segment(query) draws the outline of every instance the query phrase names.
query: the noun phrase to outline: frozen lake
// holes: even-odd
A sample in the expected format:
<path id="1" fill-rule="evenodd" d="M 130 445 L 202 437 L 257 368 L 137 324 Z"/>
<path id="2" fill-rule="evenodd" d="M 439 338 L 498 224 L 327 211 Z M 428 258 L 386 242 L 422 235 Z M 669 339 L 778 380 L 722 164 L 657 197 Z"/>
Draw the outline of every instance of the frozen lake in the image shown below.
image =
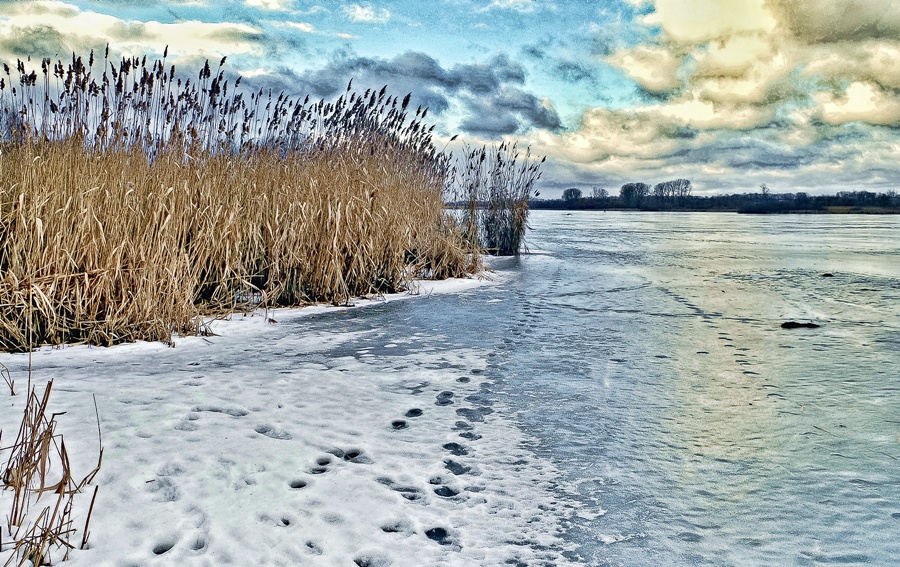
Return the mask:
<path id="1" fill-rule="evenodd" d="M 528 255 L 495 261 L 496 283 L 350 310 L 319 309 L 313 316 L 276 312 L 277 325 L 241 318 L 219 326 L 220 337 L 184 339 L 174 349 L 148 344 L 101 349 L 44 349 L 34 356 L 36 380 L 55 378 L 53 401 L 77 469 L 93 467 L 97 444 L 92 394 L 97 395 L 106 449 L 90 550 L 73 552 L 73 565 L 427 565 L 598 565 L 650 566 L 889 565 L 900 555 L 900 246 L 900 218 L 880 216 L 745 216 L 729 214 L 538 212 L 532 216 Z M 0 427 L 13 432 L 25 396 L 15 397 L 0 416 Z M 22 389 L 26 356 L 3 356 Z M 820 328 L 781 329 L 784 321 L 815 322 Z"/>
<path id="2" fill-rule="evenodd" d="M 607 513 L 591 521 L 578 520 L 567 536 L 578 542 L 582 562 L 594 565 L 892 565 L 900 553 L 900 336 L 900 218 L 880 216 L 748 216 L 720 214 L 537 213 L 533 215 L 530 245 L 535 253 L 510 264 L 511 281 L 501 289 L 485 290 L 503 300 L 505 324 L 498 334 L 497 356 L 487 372 L 498 380 L 498 390 L 518 409 L 526 430 L 538 438 L 537 453 L 552 459 L 579 488 L 579 498 Z M 782 321 L 820 323 L 819 329 L 780 329 Z"/>

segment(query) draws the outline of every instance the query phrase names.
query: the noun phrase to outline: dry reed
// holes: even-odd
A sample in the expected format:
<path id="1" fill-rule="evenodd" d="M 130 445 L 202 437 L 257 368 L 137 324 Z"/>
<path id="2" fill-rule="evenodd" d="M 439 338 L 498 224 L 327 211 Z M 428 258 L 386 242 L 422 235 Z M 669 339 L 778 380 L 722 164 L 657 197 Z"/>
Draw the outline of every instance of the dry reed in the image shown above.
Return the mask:
<path id="1" fill-rule="evenodd" d="M 528 148 L 521 152 L 515 144 L 502 143 L 498 147 L 466 149 L 457 164 L 447 191 L 449 200 L 454 203 L 456 214 L 465 239 L 470 243 L 493 255 L 517 255 L 523 247 L 523 238 L 527 227 L 528 205 L 529 199 L 540 194 L 533 189 L 541 175 L 540 168 L 546 158 L 533 160 Z"/>
<path id="2" fill-rule="evenodd" d="M 0 496 L 10 495 L 11 499 L 4 527 L 9 539 L 4 541 L 3 536 L 4 529 L 0 529 L 0 552 L 11 551 L 3 567 L 51 564 L 51 556 L 62 554 L 63 561 L 76 546 L 76 530 L 73 519 L 74 496 L 93 480 L 101 467 L 103 450 L 101 445 L 97 466 L 79 482 L 75 481 L 64 439 L 56 431 L 56 413 L 48 415 L 48 405 L 53 383 L 49 381 L 40 398 L 34 390 L 30 391 L 16 440 L 12 446 L 0 449 L 0 454 L 8 450 L 9 456 L 0 468 Z M 90 510 L 83 528 L 80 547 L 86 547 L 90 517 Z M 49 505 L 32 509 L 41 503 L 43 496 L 48 493 L 54 495 Z"/>
<path id="3" fill-rule="evenodd" d="M 19 63 L 0 84 L 3 131 L 0 160 L 0 350 L 26 350 L 37 345 L 82 342 L 104 345 L 137 340 L 172 341 L 174 335 L 202 332 L 202 317 L 255 307 L 298 305 L 319 301 L 345 304 L 351 297 L 404 290 L 412 278 L 460 276 L 477 269 L 479 261 L 443 208 L 442 191 L 451 173 L 448 157 L 434 148 L 424 109 L 408 110 L 408 102 L 381 92 L 347 93 L 333 103 L 301 101 L 259 90 L 247 96 L 219 70 L 203 67 L 196 82 L 180 78 L 164 60 L 124 59 L 115 65 L 104 58 L 102 65 L 91 56 L 86 64 L 74 55 L 71 63 L 43 61 L 40 75 Z"/>

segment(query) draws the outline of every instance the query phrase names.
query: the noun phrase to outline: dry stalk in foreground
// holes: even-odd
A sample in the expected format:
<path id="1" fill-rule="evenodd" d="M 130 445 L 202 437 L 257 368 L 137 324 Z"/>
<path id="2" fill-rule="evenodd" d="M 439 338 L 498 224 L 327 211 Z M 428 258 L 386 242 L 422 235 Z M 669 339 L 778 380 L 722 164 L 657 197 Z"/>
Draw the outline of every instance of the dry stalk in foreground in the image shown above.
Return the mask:
<path id="1" fill-rule="evenodd" d="M 24 566 L 29 562 L 35 566 L 51 564 L 53 556 L 67 558 L 70 550 L 76 547 L 76 530 L 73 518 L 74 496 L 95 478 L 102 463 L 103 448 L 100 449 L 97 466 L 78 483 L 73 477 L 68 453 L 63 438 L 55 432 L 58 413 L 46 415 L 53 382 L 49 380 L 41 397 L 32 389 L 29 393 L 27 402 L 16 440 L 12 446 L 0 449 L 0 454 L 9 451 L 5 464 L 0 467 L 0 481 L 3 510 L 7 511 L 6 496 L 11 496 L 4 529 L 0 529 L 0 554 L 12 550 L 3 566 Z M 80 544 L 82 548 L 86 545 L 90 510 L 86 519 Z"/>

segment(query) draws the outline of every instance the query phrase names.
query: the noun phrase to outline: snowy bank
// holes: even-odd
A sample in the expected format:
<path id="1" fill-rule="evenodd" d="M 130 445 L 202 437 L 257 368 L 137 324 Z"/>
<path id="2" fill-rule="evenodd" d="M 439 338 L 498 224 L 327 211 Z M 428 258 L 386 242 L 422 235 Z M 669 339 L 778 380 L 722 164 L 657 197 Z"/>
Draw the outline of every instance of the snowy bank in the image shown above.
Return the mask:
<path id="1" fill-rule="evenodd" d="M 58 418 L 77 476 L 95 466 L 98 447 L 93 394 L 99 406 L 105 451 L 88 549 L 71 552 L 70 566 L 203 565 L 419 566 L 424 565 L 565 565 L 560 530 L 574 510 L 557 500 L 558 471 L 523 448 L 527 440 L 497 403 L 485 403 L 481 394 L 487 353 L 472 349 L 419 347 L 424 336 L 380 337 L 373 348 L 370 331 L 309 324 L 308 317 L 340 317 L 335 308 L 322 306 L 214 322 L 215 336 L 182 338 L 173 349 L 153 342 L 103 348 L 77 347 L 38 350 L 33 357 L 35 383 L 55 380 L 50 410 L 67 412 Z M 3 394 L 0 421 L 5 446 L 15 433 L 26 397 Z M 474 279 L 423 283 L 414 301 L 427 301 L 430 294 L 460 292 L 481 284 Z M 2 355 L 23 392 L 28 355 Z M 90 494 L 83 494 L 73 524 L 80 529 Z M 5 546 L 0 563 L 12 553 Z"/>

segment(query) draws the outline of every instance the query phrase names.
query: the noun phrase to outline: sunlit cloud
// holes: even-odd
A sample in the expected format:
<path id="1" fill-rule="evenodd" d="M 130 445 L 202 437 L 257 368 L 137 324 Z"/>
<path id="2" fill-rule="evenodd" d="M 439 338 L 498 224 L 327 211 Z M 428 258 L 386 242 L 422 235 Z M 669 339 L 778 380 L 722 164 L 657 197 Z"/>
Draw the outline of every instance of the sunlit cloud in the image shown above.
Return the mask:
<path id="1" fill-rule="evenodd" d="M 349 20 L 356 23 L 377 23 L 382 24 L 388 22 L 391 17 L 391 12 L 384 8 L 377 8 L 370 4 L 365 5 L 355 4 L 351 4 L 343 7 L 344 13 Z"/>
<path id="2" fill-rule="evenodd" d="M 312 24 L 304 22 L 285 22 L 284 25 L 292 28 L 302 32 L 311 34 L 317 32 L 316 28 Z"/>
<path id="3" fill-rule="evenodd" d="M 19 3 L 7 6 L 0 21 L 0 56 L 4 59 L 33 56 L 39 57 L 64 55 L 73 51 L 82 52 L 91 49 L 102 49 L 109 43 L 117 53 L 137 55 L 159 53 L 168 45 L 171 58 L 183 57 L 231 55 L 258 52 L 260 28 L 242 23 L 220 23 L 191 20 L 172 23 L 130 21 L 92 11 L 82 10 L 73 5 L 60 2 L 40 2 Z"/>
<path id="4" fill-rule="evenodd" d="M 627 172 L 676 171 L 706 175 L 722 175 L 734 179 L 747 172 L 762 176 L 766 171 L 788 179 L 804 174 L 824 180 L 825 172 L 816 168 L 820 160 L 842 163 L 844 178 L 879 180 L 881 176 L 873 170 L 898 168 L 885 152 L 875 150 L 874 141 L 880 127 L 900 128 L 900 4 L 887 0 L 854 0 L 838 3 L 821 0 L 635 0 L 629 3 L 647 12 L 636 19 L 649 32 L 643 42 L 611 52 L 605 59 L 651 96 L 644 103 L 621 109 L 591 108 L 584 113 L 579 125 L 565 133 L 535 132 L 529 141 L 559 161 L 573 162 L 583 171 L 626 176 Z M 846 156 L 838 157 L 833 147 L 853 148 Z M 854 142 L 850 144 L 841 132 L 853 127 Z M 733 156 L 716 164 L 718 154 Z"/>

